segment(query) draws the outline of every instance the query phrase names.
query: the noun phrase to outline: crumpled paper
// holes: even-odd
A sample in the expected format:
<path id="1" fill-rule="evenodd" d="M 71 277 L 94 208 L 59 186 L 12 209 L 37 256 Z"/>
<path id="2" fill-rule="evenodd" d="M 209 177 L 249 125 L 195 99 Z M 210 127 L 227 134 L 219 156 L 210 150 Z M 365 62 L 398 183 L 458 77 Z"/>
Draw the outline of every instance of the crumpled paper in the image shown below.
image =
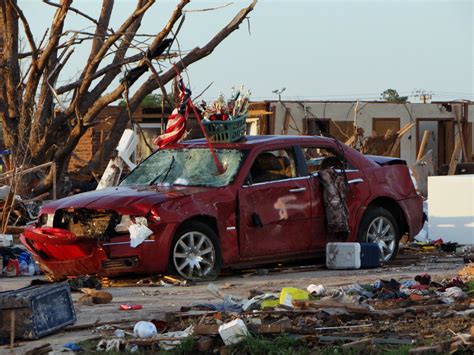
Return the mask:
<path id="1" fill-rule="evenodd" d="M 147 238 L 153 234 L 153 231 L 146 226 L 145 225 L 136 223 L 137 224 L 131 224 L 129 228 L 130 238 L 130 247 L 135 248 L 144 242 Z"/>

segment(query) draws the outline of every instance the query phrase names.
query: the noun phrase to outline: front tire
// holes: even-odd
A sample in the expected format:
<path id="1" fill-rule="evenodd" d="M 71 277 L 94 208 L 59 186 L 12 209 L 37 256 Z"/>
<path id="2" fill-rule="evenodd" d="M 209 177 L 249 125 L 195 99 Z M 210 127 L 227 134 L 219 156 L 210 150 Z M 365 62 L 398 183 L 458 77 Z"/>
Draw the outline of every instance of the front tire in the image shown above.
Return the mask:
<path id="1" fill-rule="evenodd" d="M 188 280 L 199 281 L 215 279 L 219 275 L 221 264 L 221 255 L 217 236 L 213 229 L 203 223 L 195 221 L 191 221 L 181 226 L 173 239 L 170 256 L 170 270 L 175 273 Z"/>
<path id="2" fill-rule="evenodd" d="M 379 246 L 381 253 L 381 257 L 384 262 L 391 260 L 397 255 L 399 247 L 400 236 L 400 228 L 396 220 L 390 211 L 382 207 L 373 207 L 366 212 L 362 220 L 359 228 L 358 239 L 360 243 L 375 243 Z"/>

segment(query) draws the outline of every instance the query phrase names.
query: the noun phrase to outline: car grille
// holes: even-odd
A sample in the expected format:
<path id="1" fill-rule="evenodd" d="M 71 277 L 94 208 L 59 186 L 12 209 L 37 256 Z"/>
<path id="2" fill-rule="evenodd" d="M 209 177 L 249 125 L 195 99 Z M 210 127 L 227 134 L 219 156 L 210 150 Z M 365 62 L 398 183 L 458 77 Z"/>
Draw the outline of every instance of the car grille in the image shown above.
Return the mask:
<path id="1" fill-rule="evenodd" d="M 102 262 L 102 267 L 105 269 L 109 270 L 118 269 L 133 268 L 137 266 L 138 264 L 138 258 L 136 257 L 132 257 L 130 258 L 116 259 L 106 260 Z"/>
<path id="2" fill-rule="evenodd" d="M 90 237 L 88 238 L 102 237 L 106 236 L 113 232 L 115 225 L 119 222 L 119 218 L 118 214 L 112 211 L 104 210 L 74 209 L 63 209 L 56 212 L 53 223 L 54 227 L 66 229 L 70 231 L 79 237 Z"/>

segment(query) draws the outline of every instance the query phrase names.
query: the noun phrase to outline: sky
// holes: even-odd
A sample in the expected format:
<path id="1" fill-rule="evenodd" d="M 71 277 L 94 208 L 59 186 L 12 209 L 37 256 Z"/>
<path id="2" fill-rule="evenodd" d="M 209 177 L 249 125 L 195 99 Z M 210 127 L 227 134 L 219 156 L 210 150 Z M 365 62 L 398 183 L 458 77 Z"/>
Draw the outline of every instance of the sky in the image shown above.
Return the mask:
<path id="1" fill-rule="evenodd" d="M 277 95 L 271 91 L 284 89 L 280 97 L 289 100 L 330 100 L 377 99 L 384 90 L 390 88 L 396 89 L 401 95 L 412 95 L 415 90 L 431 91 L 434 100 L 474 99 L 474 0 L 468 0 L 363 0 L 285 0 L 259 0 L 248 21 L 243 23 L 238 31 L 234 32 L 208 57 L 188 67 L 189 84 L 196 95 L 212 82 L 212 86 L 203 94 L 204 98 L 215 98 L 220 91 L 230 95 L 231 87 L 243 85 L 252 91 L 252 100 L 277 99 Z M 241 9 L 252 1 L 237 0 L 225 7 L 212 11 L 189 11 L 178 37 L 180 48 L 185 51 L 203 45 Z M 39 41 L 52 18 L 54 9 L 38 0 L 17 0 L 29 20 L 35 36 Z M 161 30 L 177 1 L 157 0 L 143 20 L 140 33 L 154 34 Z M 60 79 L 63 83 L 78 75 L 88 57 L 89 43 L 77 49 Z M 115 30 L 132 10 L 136 2 L 132 0 L 116 0 L 111 25 Z M 96 18 L 100 11 L 100 0 L 75 0 L 73 6 Z M 65 29 L 85 29 L 91 31 L 90 23 L 71 12 Z M 195 10 L 226 5 L 231 0 L 215 1 L 193 0 L 187 9 Z M 410 96 L 410 101 L 416 101 L 416 97 Z"/>

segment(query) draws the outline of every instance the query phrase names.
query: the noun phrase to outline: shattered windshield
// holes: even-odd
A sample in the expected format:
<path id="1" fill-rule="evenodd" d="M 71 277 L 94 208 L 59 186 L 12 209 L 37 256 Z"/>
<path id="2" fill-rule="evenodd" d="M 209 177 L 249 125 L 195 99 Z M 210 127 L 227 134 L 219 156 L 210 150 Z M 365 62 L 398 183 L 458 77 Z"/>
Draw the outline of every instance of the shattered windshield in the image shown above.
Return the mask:
<path id="1" fill-rule="evenodd" d="M 218 158 L 225 170 L 223 174 L 219 175 L 217 168 L 215 164 L 209 148 L 194 148 L 192 149 L 164 149 L 158 151 L 148 158 L 127 176 L 120 184 L 120 186 L 139 185 L 162 184 L 197 186 L 208 186 L 219 187 L 227 185 L 232 181 L 238 171 L 244 156 L 244 152 L 237 149 L 216 149 L 215 151 Z"/>

